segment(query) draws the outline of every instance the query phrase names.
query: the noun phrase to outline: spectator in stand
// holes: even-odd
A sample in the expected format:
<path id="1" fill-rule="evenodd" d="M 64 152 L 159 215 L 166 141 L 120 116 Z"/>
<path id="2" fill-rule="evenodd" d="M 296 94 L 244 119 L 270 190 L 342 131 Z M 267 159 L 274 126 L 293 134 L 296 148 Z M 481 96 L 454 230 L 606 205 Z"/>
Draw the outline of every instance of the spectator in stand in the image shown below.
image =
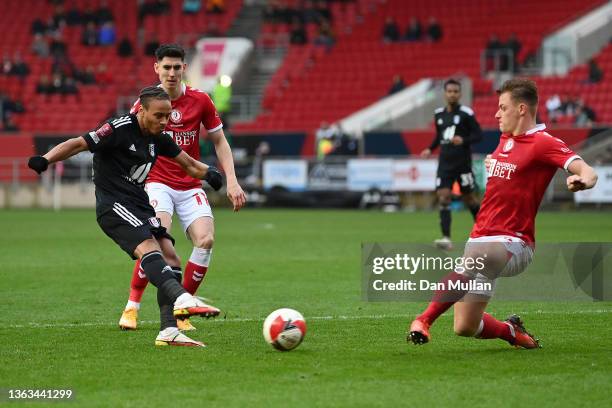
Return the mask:
<path id="1" fill-rule="evenodd" d="M 513 61 L 514 72 L 518 72 L 519 63 L 518 58 L 519 53 L 522 48 L 522 44 L 516 35 L 516 33 L 511 33 L 505 45 L 505 48 L 510 49 Z"/>
<path id="2" fill-rule="evenodd" d="M 588 63 L 588 82 L 593 84 L 596 83 L 600 83 L 603 78 L 603 72 L 599 66 L 598 65 L 595 59 L 591 58 Z"/>
<path id="3" fill-rule="evenodd" d="M 561 112 L 560 113 L 561 104 L 561 100 L 558 94 L 554 94 L 547 99 L 545 104 L 548 114 L 549 121 L 556 124 L 557 119 Z"/>
<path id="4" fill-rule="evenodd" d="M 585 104 L 582 100 L 578 100 L 576 105 L 575 114 L 574 125 L 581 127 L 592 127 L 596 119 L 596 115 L 594 110 Z"/>
<path id="5" fill-rule="evenodd" d="M 9 112 L 7 112 L 4 119 L 3 124 L 3 129 L 1 129 L 5 132 L 15 132 L 19 131 L 19 127 L 15 123 L 12 118 L 12 114 Z"/>
<path id="6" fill-rule="evenodd" d="M 81 44 L 85 46 L 98 46 L 98 32 L 94 23 L 90 21 L 83 29 L 81 36 Z"/>
<path id="7" fill-rule="evenodd" d="M 433 42 L 438 42 L 442 37 L 442 28 L 435 17 L 431 16 L 429 20 L 429 25 L 428 23 L 427 31 L 428 39 Z"/>
<path id="8" fill-rule="evenodd" d="M 184 0 L 182 10 L 184 14 L 196 14 L 200 12 L 201 8 L 201 0 Z"/>
<path id="9" fill-rule="evenodd" d="M 409 24 L 407 28 L 404 36 L 404 40 L 410 42 L 420 41 L 422 36 L 422 30 L 421 25 L 417 18 L 411 17 Z"/>
<path id="10" fill-rule="evenodd" d="M 210 13 L 221 14 L 225 12 L 225 0 L 207 0 L 206 5 L 206 9 L 207 13 Z"/>
<path id="11" fill-rule="evenodd" d="M 395 75 L 393 78 L 392 85 L 389 90 L 387 94 L 387 96 L 389 96 L 401 91 L 401 90 L 405 89 L 405 83 L 401 75 Z"/>
<path id="12" fill-rule="evenodd" d="M 93 23 L 95 27 L 98 23 L 98 19 L 96 11 L 92 8 L 91 4 L 87 4 L 87 5 L 84 11 L 82 12 L 81 17 L 81 24 L 86 27 L 89 23 Z"/>
<path id="13" fill-rule="evenodd" d="M 104 23 L 100 28 L 98 34 L 98 44 L 102 46 L 107 46 L 114 45 L 116 41 L 116 33 L 114 23 L 111 21 Z"/>
<path id="14" fill-rule="evenodd" d="M 500 40 L 496 34 L 491 34 L 485 48 L 486 65 L 487 71 L 494 71 L 500 69 L 501 65 L 501 50 L 503 49 L 503 45 Z"/>
<path id="15" fill-rule="evenodd" d="M 160 45 L 159 41 L 155 32 L 153 32 L 148 42 L 146 43 L 144 53 L 148 56 L 155 56 L 155 52 Z"/>
<path id="16" fill-rule="evenodd" d="M 317 8 L 312 0 L 308 0 L 303 3 L 301 8 L 299 10 L 300 17 L 306 24 L 311 23 L 318 23 L 322 17 L 319 13 Z"/>
<path id="17" fill-rule="evenodd" d="M 317 1 L 315 9 L 319 16 L 319 19 L 324 19 L 330 22 L 334 21 L 333 20 L 333 16 L 326 0 L 319 0 Z"/>
<path id="18" fill-rule="evenodd" d="M 101 0 L 99 8 L 95 12 L 95 19 L 97 24 L 102 25 L 105 23 L 114 21 L 113 13 L 112 12 L 108 5 L 108 0 Z"/>
<path id="19" fill-rule="evenodd" d="M 50 94 L 61 94 L 63 89 L 64 82 L 64 78 L 60 72 L 55 72 L 52 76 L 52 78 L 50 86 Z"/>
<path id="20" fill-rule="evenodd" d="M 3 57 L 2 64 L 2 74 L 5 75 L 9 75 L 12 69 L 13 64 L 11 59 L 6 53 Z"/>
<path id="21" fill-rule="evenodd" d="M 139 22 L 142 22 L 147 15 L 160 15 L 168 13 L 170 10 L 170 6 L 168 2 L 163 0 L 145 0 L 143 1 L 139 1 Z"/>
<path id="22" fill-rule="evenodd" d="M 49 45 L 45 37 L 42 34 L 38 33 L 34 35 L 34 38 L 31 47 L 32 53 L 42 58 L 47 58 L 50 52 L 49 49 Z"/>
<path id="23" fill-rule="evenodd" d="M 44 35 L 47 30 L 47 26 L 39 17 L 32 22 L 31 26 L 31 30 L 32 34 L 39 34 Z"/>
<path id="24" fill-rule="evenodd" d="M 393 18 L 389 16 L 386 19 L 385 23 L 383 27 L 382 38 L 383 36 L 383 42 L 388 43 L 395 42 L 399 41 L 400 35 L 399 28 L 397 24 Z"/>
<path id="25" fill-rule="evenodd" d="M 335 43 L 335 36 L 330 24 L 328 20 L 322 20 L 320 24 L 319 24 L 317 37 L 315 40 L 315 45 L 325 46 L 327 50 L 331 49 Z"/>
<path id="26" fill-rule="evenodd" d="M 66 78 L 63 85 L 61 90 L 61 94 L 64 96 L 69 95 L 77 95 L 77 100 L 80 100 L 79 95 L 79 91 L 77 87 L 76 81 L 72 78 Z"/>
<path id="27" fill-rule="evenodd" d="M 88 65 L 84 71 L 79 70 L 75 74 L 75 80 L 80 83 L 86 85 L 91 85 L 96 83 L 94 66 Z"/>
<path id="28" fill-rule="evenodd" d="M 306 30 L 304 25 L 297 16 L 293 21 L 291 28 L 290 37 L 290 43 L 296 45 L 303 45 L 308 43 L 308 39 Z"/>
<path id="29" fill-rule="evenodd" d="M 15 52 L 12 67 L 8 75 L 16 76 L 23 79 L 29 75 L 30 69 L 26 62 L 23 60 L 20 52 Z"/>
<path id="30" fill-rule="evenodd" d="M 43 74 L 40 78 L 38 83 L 36 87 L 36 93 L 38 94 L 47 95 L 51 95 L 54 91 L 53 87 L 48 76 Z"/>
<path id="31" fill-rule="evenodd" d="M 68 26 L 76 26 L 81 24 L 82 22 L 82 17 L 81 12 L 78 7 L 75 1 L 71 1 L 71 8 L 67 11 L 66 16 L 66 22 Z"/>
<path id="32" fill-rule="evenodd" d="M 0 118 L 0 122 L 6 123 L 10 119 L 10 115 L 17 113 L 21 113 L 25 111 L 25 110 L 21 102 L 15 101 L 8 96 L 4 94 L 0 91 L 0 112 L 2 116 Z"/>
<path id="33" fill-rule="evenodd" d="M 51 56 L 55 58 L 62 58 L 66 56 L 67 46 L 63 40 L 61 32 L 57 31 L 52 35 L 52 40 L 49 47 Z"/>
<path id="34" fill-rule="evenodd" d="M 131 41 L 126 37 L 124 37 L 119 43 L 117 48 L 117 52 L 120 57 L 125 58 L 129 57 L 133 55 L 133 47 Z"/>
<path id="35" fill-rule="evenodd" d="M 52 15 L 51 21 L 49 25 L 52 30 L 56 30 L 63 29 L 67 24 L 67 16 L 65 12 L 64 8 L 62 4 L 57 4 L 54 8 L 53 17 Z"/>
<path id="36" fill-rule="evenodd" d="M 562 97 L 560 109 L 561 115 L 570 116 L 574 116 L 576 111 L 577 103 L 576 99 L 567 94 Z"/>

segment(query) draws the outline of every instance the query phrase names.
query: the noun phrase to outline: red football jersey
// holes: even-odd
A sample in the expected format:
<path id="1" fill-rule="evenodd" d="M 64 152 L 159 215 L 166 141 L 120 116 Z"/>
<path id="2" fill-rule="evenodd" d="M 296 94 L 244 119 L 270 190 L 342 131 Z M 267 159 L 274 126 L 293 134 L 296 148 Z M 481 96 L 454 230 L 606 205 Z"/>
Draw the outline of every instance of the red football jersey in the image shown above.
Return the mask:
<path id="1" fill-rule="evenodd" d="M 172 111 L 165 132 L 173 138 L 177 145 L 192 157 L 199 160 L 200 156 L 199 140 L 201 123 L 208 132 L 217 131 L 223 127 L 220 118 L 212 101 L 206 93 L 197 89 L 182 84 L 183 95 L 172 102 Z M 172 160 L 164 157 L 159 157 L 148 176 L 147 182 L 155 182 L 162 183 L 176 190 L 186 190 L 201 187 L 202 181 L 187 175 L 178 164 Z M 131 109 L 131 113 L 137 113 L 141 101 L 137 100 Z"/>
<path id="2" fill-rule="evenodd" d="M 518 237 L 529 243 L 535 243 L 535 218 L 543 196 L 558 167 L 566 169 L 572 161 L 580 158 L 561 140 L 545 132 L 545 125 L 541 124 L 522 135 L 516 136 L 502 134 L 499 144 L 493 153 L 488 175 L 486 190 L 476 222 L 470 235 L 471 238 L 496 235 L 508 235 Z"/>

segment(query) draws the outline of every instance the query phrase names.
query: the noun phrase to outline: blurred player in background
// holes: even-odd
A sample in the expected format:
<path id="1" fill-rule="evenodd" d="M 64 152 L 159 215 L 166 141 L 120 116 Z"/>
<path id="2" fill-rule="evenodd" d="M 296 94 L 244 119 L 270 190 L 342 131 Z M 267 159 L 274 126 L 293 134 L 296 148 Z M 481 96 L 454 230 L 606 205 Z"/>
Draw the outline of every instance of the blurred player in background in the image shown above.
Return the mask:
<path id="1" fill-rule="evenodd" d="M 183 75 L 186 69 L 184 48 L 175 44 L 164 44 L 157 49 L 154 69 L 159 78 L 160 85 L 171 97 L 172 111 L 165 130 L 183 150 L 196 159 L 200 158 L 199 142 L 201 124 L 205 127 L 208 133 L 208 138 L 213 142 L 219 162 L 226 175 L 227 185 L 227 195 L 232 203 L 234 211 L 240 210 L 246 202 L 246 197 L 236 178 L 232 153 L 223 131 L 223 125 L 209 96 L 204 92 L 187 86 L 182 83 Z M 182 284 L 189 293 L 195 294 L 207 272 L 211 257 L 214 238 L 214 224 L 210 205 L 200 180 L 188 174 L 171 160 L 161 157 L 148 175 L 145 188 L 152 206 L 163 227 L 170 231 L 172 223 L 172 215 L 176 211 L 184 231 L 193 244 L 193 250 L 185 268 Z M 122 329 L 136 329 L 140 302 L 148 281 L 138 260 L 134 268 L 129 299 L 120 320 L 119 324 Z M 181 270 L 181 261 L 175 252 L 173 256 L 166 256 L 166 261 L 178 275 Z M 179 322 L 179 330 L 195 330 L 188 318 Z M 210 316 L 215 316 L 220 313 L 219 309 L 209 305 Z M 132 113 L 141 107 L 138 100 L 132 109 Z"/>
<path id="2" fill-rule="evenodd" d="M 484 339 L 499 338 L 507 341 L 512 345 L 529 349 L 539 347 L 539 341 L 525 330 L 523 323 L 517 315 L 513 315 L 503 322 L 484 312 L 494 292 L 496 278 L 500 276 L 512 276 L 520 273 L 531 263 L 535 241 L 535 217 L 543 196 L 557 169 L 562 168 L 572 174 L 566 180 L 569 191 L 573 192 L 592 188 L 598 180 L 594 170 L 560 140 L 547 133 L 544 124 L 536 124 L 538 97 L 536 83 L 527 79 L 515 79 L 505 82 L 499 91 L 499 106 L 496 114 L 502 134 L 499 145 L 486 161 L 488 180 L 481 208 L 464 251 L 464 257 L 484 259 L 484 269 L 467 268 L 452 272 L 443 279 L 444 289 L 436 291 L 427 309 L 413 321 L 410 327 L 408 340 L 418 344 L 427 343 L 430 339 L 429 328 L 439 316 L 454 305 L 454 329 L 456 334 Z M 449 289 L 450 282 L 468 284 L 472 281 L 482 284 L 474 290 Z M 491 289 L 487 291 L 485 283 L 490 284 Z"/>
<path id="3" fill-rule="evenodd" d="M 436 129 L 436 135 L 430 146 L 421 153 L 421 157 L 425 158 L 429 157 L 434 149 L 440 145 L 440 152 L 436 183 L 436 189 L 439 205 L 440 222 L 442 237 L 434 241 L 437 247 L 444 249 L 452 249 L 451 232 L 451 213 L 452 187 L 455 182 L 459 183 L 463 200 L 475 219 L 479 209 L 479 202 L 475 192 L 476 186 L 472 169 L 471 146 L 482 139 L 482 134 L 480 126 L 475 117 L 472 109 L 459 103 L 461 96 L 461 84 L 452 78 L 445 82 L 444 87 L 446 106 L 436 109 L 434 117 Z"/>
<path id="4" fill-rule="evenodd" d="M 187 292 L 180 283 L 162 256 L 162 251 L 169 259 L 176 257 L 173 245 L 174 240 L 161 224 L 149 202 L 149 198 L 144 190 L 144 182 L 157 159 L 165 158 L 171 160 L 191 177 L 205 180 L 216 189 L 222 188 L 222 176 L 218 170 L 195 160 L 186 153 L 167 135 L 163 133 L 171 113 L 170 97 L 162 88 L 148 87 L 141 91 L 139 97 L 141 103 L 136 114 L 110 119 L 98 129 L 80 137 L 70 139 L 56 146 L 43 156 L 33 156 L 27 164 L 39 174 L 47 169 L 49 164 L 64 160 L 82 151 L 89 150 L 94 154 L 93 161 L 97 221 L 102 230 L 134 259 L 138 259 L 144 274 L 159 289 L 157 294 L 161 325 L 155 344 L 160 345 L 199 346 L 203 348 L 203 343 L 191 339 L 178 331 L 176 320 L 194 315 L 210 316 L 211 312 L 209 306 Z"/>

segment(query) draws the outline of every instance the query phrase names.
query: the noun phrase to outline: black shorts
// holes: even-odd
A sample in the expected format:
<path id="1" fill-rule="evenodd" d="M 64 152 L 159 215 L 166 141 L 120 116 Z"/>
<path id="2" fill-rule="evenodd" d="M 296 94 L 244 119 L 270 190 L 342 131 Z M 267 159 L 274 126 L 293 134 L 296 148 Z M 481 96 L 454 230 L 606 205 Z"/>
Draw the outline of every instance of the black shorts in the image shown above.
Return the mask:
<path id="1" fill-rule="evenodd" d="M 175 242 L 173 238 L 161 224 L 159 218 L 156 218 L 154 210 L 152 208 L 148 211 L 124 204 L 116 202 L 110 210 L 106 211 L 99 216 L 97 220 L 99 225 L 106 235 L 107 235 L 134 259 L 138 259 L 134 254 L 136 247 L 146 240 L 154 237 L 159 240 L 163 238 L 169 239 L 174 246 Z"/>
<path id="2" fill-rule="evenodd" d="M 452 187 L 455 181 L 459 182 L 461 193 L 465 194 L 473 192 L 477 189 L 474 176 L 471 170 L 467 170 L 463 172 L 459 171 L 438 171 L 436 181 L 436 190 L 444 188 L 452 189 Z"/>

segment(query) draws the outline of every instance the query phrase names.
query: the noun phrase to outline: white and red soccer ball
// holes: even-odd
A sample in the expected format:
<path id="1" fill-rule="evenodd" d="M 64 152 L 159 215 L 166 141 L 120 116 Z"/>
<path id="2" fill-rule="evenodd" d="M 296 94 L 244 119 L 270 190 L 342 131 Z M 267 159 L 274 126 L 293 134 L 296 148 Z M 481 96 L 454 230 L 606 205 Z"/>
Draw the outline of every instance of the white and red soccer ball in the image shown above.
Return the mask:
<path id="1" fill-rule="evenodd" d="M 306 333 L 306 324 L 303 316 L 295 310 L 287 308 L 283 308 L 273 311 L 265 320 L 263 326 L 263 333 L 265 340 L 275 348 L 282 351 L 288 351 L 297 347 L 302 341 Z"/>

